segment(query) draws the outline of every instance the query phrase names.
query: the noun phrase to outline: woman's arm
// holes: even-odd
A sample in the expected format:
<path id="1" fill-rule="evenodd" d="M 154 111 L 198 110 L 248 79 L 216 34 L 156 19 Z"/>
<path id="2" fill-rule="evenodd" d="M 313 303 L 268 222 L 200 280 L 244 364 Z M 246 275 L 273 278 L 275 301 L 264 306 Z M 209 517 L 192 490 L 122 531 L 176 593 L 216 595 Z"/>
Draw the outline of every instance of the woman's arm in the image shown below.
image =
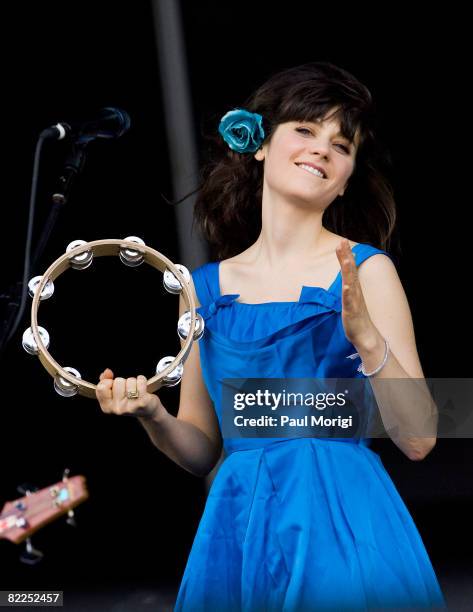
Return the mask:
<path id="1" fill-rule="evenodd" d="M 386 363 L 380 371 L 370 378 L 386 430 L 396 445 L 412 460 L 422 460 L 436 445 L 437 409 L 427 388 L 417 351 L 412 318 L 407 298 L 393 262 L 384 254 L 376 254 L 365 260 L 358 268 L 358 277 L 373 326 L 369 334 L 359 341 L 355 346 L 363 362 L 365 371 L 372 371 L 382 362 L 385 352 L 384 338 L 388 341 L 390 349 Z M 418 435 L 409 436 L 409 432 L 414 432 Z"/>
<path id="2" fill-rule="evenodd" d="M 219 459 L 221 453 L 202 430 L 191 423 L 173 416 L 168 412 L 162 411 L 161 416 L 148 418 L 138 417 L 140 421 L 154 445 L 176 463 L 194 475 L 203 477 L 209 474 Z"/>

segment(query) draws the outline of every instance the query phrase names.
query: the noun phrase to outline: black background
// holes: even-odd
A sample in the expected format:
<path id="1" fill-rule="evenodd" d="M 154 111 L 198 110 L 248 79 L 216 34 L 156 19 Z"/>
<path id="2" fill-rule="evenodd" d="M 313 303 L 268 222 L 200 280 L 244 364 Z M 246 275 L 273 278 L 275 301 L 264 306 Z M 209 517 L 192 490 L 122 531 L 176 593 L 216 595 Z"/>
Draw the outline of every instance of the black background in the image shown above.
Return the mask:
<path id="1" fill-rule="evenodd" d="M 471 371 L 468 290 L 469 172 L 470 140 L 466 132 L 469 112 L 467 50 L 460 14 L 452 19 L 442 10 L 419 17 L 396 10 L 332 5 L 181 1 L 181 7 L 193 106 L 196 144 L 202 146 L 200 126 L 211 116 L 238 106 L 252 90 L 275 71 L 312 60 L 328 60 L 351 71 L 368 86 L 376 100 L 383 137 L 391 150 L 402 250 L 398 269 L 411 307 L 420 359 L 426 377 L 468 377 Z M 116 141 L 91 143 L 86 165 L 40 262 L 38 275 L 60 256 L 71 241 L 138 236 L 175 262 L 180 262 L 173 209 L 160 196 L 172 194 L 156 45 L 150 2 L 6 2 L 2 22 L 2 69 L 3 135 L 1 292 L 21 278 L 34 149 L 39 131 L 63 119 L 86 116 L 105 105 L 129 111 L 133 129 Z M 22 350 L 21 335 L 29 324 L 29 301 L 27 312 L 2 360 L 0 502 L 17 498 L 16 485 L 26 481 L 43 487 L 60 479 L 65 466 L 87 477 L 91 496 L 77 511 L 77 530 L 60 521 L 41 529 L 32 540 L 46 555 L 42 563 L 31 568 L 18 562 L 19 547 L 0 541 L 1 589 L 60 588 L 89 603 L 106 592 L 101 608 L 125 609 L 129 593 L 150 591 L 150 601 L 157 603 L 156 593 L 176 593 L 205 502 L 204 482 L 183 470 L 154 448 L 135 419 L 105 416 L 93 400 L 59 397 L 39 361 Z M 95 381 L 106 366 L 121 376 L 152 375 L 158 358 L 179 351 L 176 330 L 178 299 L 164 291 L 158 272 L 148 267 L 130 269 L 111 258 L 100 258 L 91 274 L 70 271 L 57 280 L 54 298 L 41 306 L 41 322 L 51 334 L 51 351 L 60 363 L 78 368 L 85 379 Z M 411 462 L 387 439 L 372 442 L 416 522 L 451 608 L 473 600 L 467 586 L 473 574 L 471 517 L 473 509 L 471 440 L 441 440 L 423 462 Z M 35 244 L 64 161 L 65 145 L 48 142 L 43 151 L 35 224 Z M 159 393 L 171 413 L 177 414 L 179 386 Z"/>

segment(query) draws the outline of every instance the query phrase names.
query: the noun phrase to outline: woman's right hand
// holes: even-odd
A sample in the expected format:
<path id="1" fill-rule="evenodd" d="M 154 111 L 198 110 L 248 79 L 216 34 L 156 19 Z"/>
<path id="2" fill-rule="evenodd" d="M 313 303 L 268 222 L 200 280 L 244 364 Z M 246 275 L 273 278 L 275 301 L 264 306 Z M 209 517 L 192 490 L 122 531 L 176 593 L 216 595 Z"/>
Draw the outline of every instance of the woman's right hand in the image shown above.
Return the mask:
<path id="1" fill-rule="evenodd" d="M 107 368 L 100 375 L 100 379 L 96 389 L 96 396 L 103 412 L 107 414 L 113 414 L 140 417 L 150 419 L 161 416 L 167 411 L 156 394 L 147 393 L 147 380 L 145 376 L 140 375 L 136 378 L 115 378 L 112 370 Z M 127 399 L 127 391 L 135 391 L 136 389 L 140 396 L 136 399 Z"/>

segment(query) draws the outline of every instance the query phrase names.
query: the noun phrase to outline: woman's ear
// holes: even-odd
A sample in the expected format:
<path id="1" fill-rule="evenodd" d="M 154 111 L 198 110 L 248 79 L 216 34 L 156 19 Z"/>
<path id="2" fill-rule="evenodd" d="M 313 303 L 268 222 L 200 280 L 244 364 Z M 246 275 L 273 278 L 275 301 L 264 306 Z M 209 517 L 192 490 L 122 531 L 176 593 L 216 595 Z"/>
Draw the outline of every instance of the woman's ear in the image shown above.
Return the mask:
<path id="1" fill-rule="evenodd" d="M 257 161 L 263 161 L 264 159 L 263 147 L 260 147 L 256 152 L 254 156 Z"/>

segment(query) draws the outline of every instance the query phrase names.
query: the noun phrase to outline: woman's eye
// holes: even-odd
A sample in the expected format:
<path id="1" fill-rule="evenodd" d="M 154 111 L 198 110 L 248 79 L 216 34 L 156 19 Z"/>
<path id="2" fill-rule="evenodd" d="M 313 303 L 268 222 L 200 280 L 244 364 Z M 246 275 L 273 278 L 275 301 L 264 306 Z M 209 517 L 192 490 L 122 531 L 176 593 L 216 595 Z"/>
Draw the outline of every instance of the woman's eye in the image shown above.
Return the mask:
<path id="1" fill-rule="evenodd" d="M 297 130 L 295 131 L 303 133 L 307 133 L 311 134 L 311 132 L 309 129 L 305 128 L 299 128 L 301 127 L 295 129 Z M 346 145 L 340 144 L 335 145 L 338 146 L 342 148 L 346 153 L 348 153 L 350 152 L 349 148 Z"/>

